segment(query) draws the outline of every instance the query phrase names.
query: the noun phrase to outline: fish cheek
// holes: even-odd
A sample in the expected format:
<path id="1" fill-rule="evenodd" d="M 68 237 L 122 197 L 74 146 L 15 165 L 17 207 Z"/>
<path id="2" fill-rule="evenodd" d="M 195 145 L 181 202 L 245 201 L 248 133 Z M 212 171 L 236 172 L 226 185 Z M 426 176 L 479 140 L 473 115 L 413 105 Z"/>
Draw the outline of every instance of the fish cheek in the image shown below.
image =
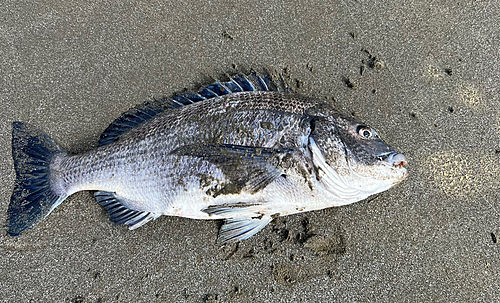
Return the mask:
<path id="1" fill-rule="evenodd" d="M 336 167 L 337 163 L 346 159 L 347 151 L 348 153 L 347 147 L 343 141 L 338 138 L 334 137 L 330 137 L 324 142 L 323 146 L 319 145 L 320 149 L 322 152 L 326 162 L 326 164 L 332 167 Z"/>

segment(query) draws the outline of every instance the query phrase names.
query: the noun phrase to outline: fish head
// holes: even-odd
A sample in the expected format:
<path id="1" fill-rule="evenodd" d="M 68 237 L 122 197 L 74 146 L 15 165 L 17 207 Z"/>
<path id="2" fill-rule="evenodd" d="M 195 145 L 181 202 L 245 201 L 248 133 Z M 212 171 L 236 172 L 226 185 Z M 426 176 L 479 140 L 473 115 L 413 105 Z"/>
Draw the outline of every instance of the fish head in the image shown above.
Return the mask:
<path id="1" fill-rule="evenodd" d="M 407 176 L 407 171 L 405 167 L 407 163 L 405 156 L 382 140 L 374 129 L 367 125 L 352 118 L 333 111 L 324 115 L 313 118 L 311 124 L 311 132 L 308 143 L 314 165 L 317 171 L 317 178 L 329 193 L 342 199 L 345 205 L 365 198 L 370 195 L 384 191 L 404 180 Z"/>

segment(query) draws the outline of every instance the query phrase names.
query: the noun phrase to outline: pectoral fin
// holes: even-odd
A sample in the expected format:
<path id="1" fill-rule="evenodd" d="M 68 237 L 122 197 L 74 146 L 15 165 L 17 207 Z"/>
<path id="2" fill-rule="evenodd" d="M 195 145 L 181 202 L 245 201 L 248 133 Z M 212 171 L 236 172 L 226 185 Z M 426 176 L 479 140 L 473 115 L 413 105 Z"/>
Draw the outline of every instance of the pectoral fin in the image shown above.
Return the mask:
<path id="1" fill-rule="evenodd" d="M 216 145 L 209 144 L 203 145 L 189 145 L 183 146 L 171 152 L 171 154 L 195 157 L 198 157 L 214 164 L 222 170 L 225 175 L 238 190 L 244 190 L 251 193 L 255 193 L 264 188 L 273 181 L 284 173 L 284 167 L 288 166 L 288 162 L 292 156 L 293 150 L 289 149 L 280 149 L 257 147 L 233 145 L 228 144 Z"/>

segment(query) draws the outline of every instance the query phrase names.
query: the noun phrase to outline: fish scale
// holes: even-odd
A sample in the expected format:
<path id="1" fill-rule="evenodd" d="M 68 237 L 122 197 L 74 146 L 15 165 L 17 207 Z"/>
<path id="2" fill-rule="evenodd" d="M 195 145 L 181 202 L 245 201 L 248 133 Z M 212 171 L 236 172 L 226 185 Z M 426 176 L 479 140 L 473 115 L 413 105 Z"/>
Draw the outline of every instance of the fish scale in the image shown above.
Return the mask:
<path id="1" fill-rule="evenodd" d="M 109 126 L 101 137 L 98 148 L 82 154 L 72 155 L 60 148 L 49 137 L 25 123 L 17 122 L 13 124 L 13 154 L 16 165 L 17 178 L 9 209 L 9 235 L 18 235 L 51 212 L 70 195 L 81 190 L 94 190 L 97 201 L 109 212 L 111 221 L 135 229 L 162 215 L 179 216 L 197 219 L 226 219 L 219 233 L 219 242 L 226 243 L 246 239 L 265 227 L 274 217 L 353 203 L 385 190 L 402 181 L 406 177 L 405 158 L 382 140 L 372 128 L 338 112 L 325 102 L 290 93 L 282 81 L 274 81 L 267 75 L 236 75 L 226 82 L 216 82 L 202 89 L 196 94 L 183 94 L 137 106 L 125 113 Z"/>

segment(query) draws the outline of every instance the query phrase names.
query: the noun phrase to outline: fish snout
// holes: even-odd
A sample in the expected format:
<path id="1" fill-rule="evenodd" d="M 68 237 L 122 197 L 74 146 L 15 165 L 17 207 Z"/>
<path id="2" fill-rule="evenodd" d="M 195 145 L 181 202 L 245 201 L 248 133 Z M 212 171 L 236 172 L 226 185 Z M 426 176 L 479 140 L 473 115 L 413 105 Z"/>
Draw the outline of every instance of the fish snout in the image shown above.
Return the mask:
<path id="1" fill-rule="evenodd" d="M 392 153 L 394 154 L 390 154 L 386 159 L 387 162 L 396 167 L 402 167 L 406 166 L 407 162 L 407 161 L 404 155 L 400 153 Z"/>

